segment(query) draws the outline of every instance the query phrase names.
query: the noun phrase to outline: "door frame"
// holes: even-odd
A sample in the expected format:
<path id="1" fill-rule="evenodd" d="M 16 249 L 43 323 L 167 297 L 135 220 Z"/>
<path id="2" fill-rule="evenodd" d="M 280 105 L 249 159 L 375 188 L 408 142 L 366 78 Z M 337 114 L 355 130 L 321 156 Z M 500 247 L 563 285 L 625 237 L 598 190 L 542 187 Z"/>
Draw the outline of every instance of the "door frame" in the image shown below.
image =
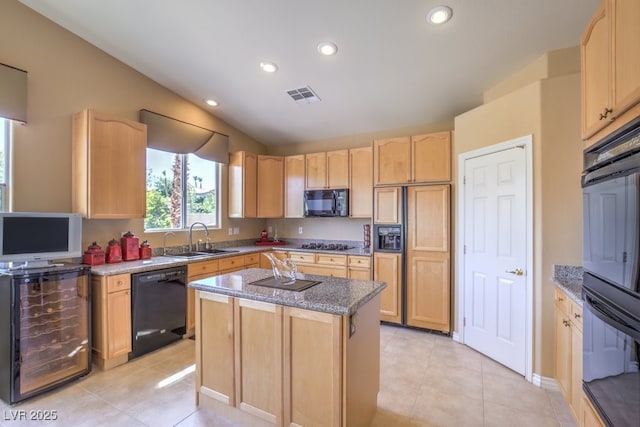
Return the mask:
<path id="1" fill-rule="evenodd" d="M 525 194 L 525 210 L 526 218 L 525 222 L 527 245 L 526 243 L 525 278 L 526 287 L 525 294 L 525 379 L 533 383 L 533 282 L 533 266 L 533 147 L 533 137 L 531 134 L 500 143 L 459 154 L 457 167 L 458 173 L 457 179 L 458 187 L 457 196 L 456 227 L 457 231 L 456 248 L 456 274 L 455 279 L 456 311 L 456 330 L 453 334 L 453 340 L 465 344 L 464 334 L 465 284 L 464 268 L 465 264 L 464 244 L 466 231 L 464 225 L 465 200 L 464 169 L 465 161 L 474 158 L 495 153 L 517 147 L 525 149 Z"/>

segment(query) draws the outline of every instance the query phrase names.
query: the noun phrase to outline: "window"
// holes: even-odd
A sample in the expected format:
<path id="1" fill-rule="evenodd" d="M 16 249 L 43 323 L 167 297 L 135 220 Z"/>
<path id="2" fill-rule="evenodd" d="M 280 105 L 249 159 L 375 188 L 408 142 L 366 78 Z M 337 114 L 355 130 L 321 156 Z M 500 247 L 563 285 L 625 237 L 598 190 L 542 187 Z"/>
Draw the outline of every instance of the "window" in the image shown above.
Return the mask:
<path id="1" fill-rule="evenodd" d="M 203 159 L 193 154 L 180 154 L 147 148 L 146 194 L 146 209 L 145 230 L 178 229 L 186 228 L 195 221 L 200 221 L 211 227 L 219 227 L 219 163 Z"/>
<path id="2" fill-rule="evenodd" d="M 0 212 L 9 211 L 9 159 L 10 135 L 11 121 L 0 117 Z"/>

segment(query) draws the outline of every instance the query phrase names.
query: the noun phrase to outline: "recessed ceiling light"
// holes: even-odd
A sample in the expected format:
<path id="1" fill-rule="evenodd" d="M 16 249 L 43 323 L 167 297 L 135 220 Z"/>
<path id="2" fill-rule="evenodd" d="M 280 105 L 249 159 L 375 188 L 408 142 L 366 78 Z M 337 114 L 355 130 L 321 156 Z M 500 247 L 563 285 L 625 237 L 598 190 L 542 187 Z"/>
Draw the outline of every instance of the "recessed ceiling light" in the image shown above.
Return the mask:
<path id="1" fill-rule="evenodd" d="M 317 47 L 318 52 L 319 52 L 324 55 L 329 56 L 334 55 L 336 54 L 338 49 L 336 44 L 331 42 L 321 42 Z"/>
<path id="2" fill-rule="evenodd" d="M 274 63 L 268 62 L 262 62 L 261 61 L 260 66 L 262 69 L 264 71 L 268 73 L 273 73 L 277 71 L 278 70 L 278 66 Z"/>
<path id="3" fill-rule="evenodd" d="M 206 104 L 208 104 L 210 106 L 214 106 L 214 107 L 219 105 L 218 102 L 212 99 L 208 99 L 207 101 L 206 99 Z"/>
<path id="4" fill-rule="evenodd" d="M 437 6 L 429 11 L 426 18 L 428 22 L 435 25 L 442 24 L 450 20 L 452 16 L 452 9 L 447 6 Z"/>

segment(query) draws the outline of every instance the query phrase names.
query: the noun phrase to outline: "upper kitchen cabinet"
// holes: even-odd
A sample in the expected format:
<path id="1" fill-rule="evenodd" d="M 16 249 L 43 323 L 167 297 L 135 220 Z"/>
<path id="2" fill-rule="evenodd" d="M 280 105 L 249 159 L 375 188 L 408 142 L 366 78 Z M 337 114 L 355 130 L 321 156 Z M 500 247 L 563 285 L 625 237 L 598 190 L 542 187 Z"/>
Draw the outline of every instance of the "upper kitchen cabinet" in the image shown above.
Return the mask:
<path id="1" fill-rule="evenodd" d="M 451 181 L 451 135 L 449 131 L 436 133 L 404 137 L 375 140 L 373 145 L 374 171 L 374 185 L 407 184 L 430 182 L 440 182 Z"/>
<path id="2" fill-rule="evenodd" d="M 307 190 L 324 189 L 337 189 L 348 188 L 349 184 L 349 153 L 347 149 L 332 151 L 306 154 L 305 159 L 306 179 L 305 186 Z"/>
<path id="3" fill-rule="evenodd" d="M 231 218 L 255 218 L 257 214 L 257 155 L 255 154 L 243 151 L 239 151 L 230 154 L 228 170 L 229 201 L 228 206 L 228 216 Z"/>
<path id="4" fill-rule="evenodd" d="M 72 208 L 74 212 L 80 212 L 87 218 L 113 219 L 128 218 L 144 218 L 146 207 L 146 156 L 147 126 L 141 123 L 103 114 L 90 110 L 84 110 L 73 115 L 72 128 Z"/>
<path id="5" fill-rule="evenodd" d="M 284 170 L 285 176 L 284 193 L 284 217 L 289 218 L 300 218 L 304 217 L 304 203 L 305 177 L 305 155 L 284 156 Z"/>
<path id="6" fill-rule="evenodd" d="M 284 158 L 281 156 L 276 156 L 258 155 L 257 162 L 257 217 L 262 218 L 279 218 L 283 217 L 284 211 Z"/>
<path id="7" fill-rule="evenodd" d="M 372 186 L 373 172 L 373 152 L 371 146 L 349 149 L 349 160 L 350 188 L 349 202 L 350 204 L 350 216 L 353 218 L 371 218 L 372 214 L 373 198 L 372 200 L 373 190 Z"/>
<path id="8" fill-rule="evenodd" d="M 582 70 L 582 136 L 589 146 L 623 126 L 638 115 L 638 111 L 626 113 L 640 102 L 640 26 L 636 25 L 640 17 L 640 3 L 636 0 L 604 0 L 594 14 L 583 34 L 581 40 Z"/>

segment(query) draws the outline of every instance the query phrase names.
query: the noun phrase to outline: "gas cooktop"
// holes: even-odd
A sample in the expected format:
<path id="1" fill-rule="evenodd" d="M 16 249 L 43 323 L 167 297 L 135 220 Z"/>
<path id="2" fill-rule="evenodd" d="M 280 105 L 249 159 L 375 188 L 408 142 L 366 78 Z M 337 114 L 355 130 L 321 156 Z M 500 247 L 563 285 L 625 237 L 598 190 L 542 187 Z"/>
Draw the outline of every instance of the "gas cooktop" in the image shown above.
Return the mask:
<path id="1" fill-rule="evenodd" d="M 324 243 L 314 242 L 303 244 L 301 246 L 302 249 L 327 250 L 334 250 L 341 251 L 355 248 L 350 246 L 346 244 Z"/>

